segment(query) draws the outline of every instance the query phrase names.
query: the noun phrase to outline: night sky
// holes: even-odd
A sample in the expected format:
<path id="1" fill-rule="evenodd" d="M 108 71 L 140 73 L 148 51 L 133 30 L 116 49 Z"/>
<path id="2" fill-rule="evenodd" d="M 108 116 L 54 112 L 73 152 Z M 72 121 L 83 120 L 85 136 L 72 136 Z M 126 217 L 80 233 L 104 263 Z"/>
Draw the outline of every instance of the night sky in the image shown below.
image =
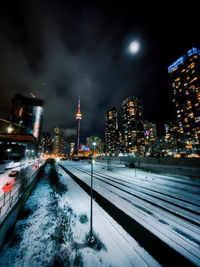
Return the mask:
<path id="1" fill-rule="evenodd" d="M 9 112 L 11 100 L 15 93 L 19 93 L 29 96 L 32 91 L 38 97 L 43 98 L 45 102 L 43 130 L 48 131 L 57 126 L 64 130 L 66 136 L 73 139 L 70 135 L 76 134 L 76 127 L 75 114 L 77 110 L 78 96 L 81 96 L 81 110 L 83 117 L 81 124 L 82 143 L 84 138 L 91 135 L 104 137 L 105 113 L 109 108 L 116 106 L 119 112 L 122 100 L 129 96 L 141 96 L 144 104 L 144 117 L 156 123 L 158 127 L 158 135 L 164 134 L 164 122 L 174 118 L 174 113 L 171 98 L 171 92 L 168 80 L 167 67 L 194 46 L 200 50 L 199 11 L 198 1 L 80 1 L 36 1 L 1 1 L 0 14 L 0 117 L 5 119 Z M 132 55 L 128 53 L 128 46 L 132 40 L 137 40 L 140 44 L 140 49 L 137 54 Z"/>

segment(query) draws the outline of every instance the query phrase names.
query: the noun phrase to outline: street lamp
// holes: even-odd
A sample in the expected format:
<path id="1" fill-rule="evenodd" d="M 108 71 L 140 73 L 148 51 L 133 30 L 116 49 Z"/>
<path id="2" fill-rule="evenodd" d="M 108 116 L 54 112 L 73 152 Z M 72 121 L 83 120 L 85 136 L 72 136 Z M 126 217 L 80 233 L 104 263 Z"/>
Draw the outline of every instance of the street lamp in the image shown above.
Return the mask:
<path id="1" fill-rule="evenodd" d="M 93 211 L 93 155 L 94 149 L 97 143 L 96 142 L 92 142 L 91 161 L 91 195 L 90 210 L 90 228 L 89 243 L 93 243 L 94 242 L 93 233 L 93 224 L 92 226 L 93 220 L 92 221 Z"/>
<path id="2" fill-rule="evenodd" d="M 7 132 L 10 133 L 12 133 L 14 129 L 13 128 L 11 124 L 10 123 L 7 129 Z"/>
<path id="3" fill-rule="evenodd" d="M 12 150 L 13 149 L 9 148 L 6 150 L 8 153 L 8 159 L 10 162 L 10 153 Z"/>

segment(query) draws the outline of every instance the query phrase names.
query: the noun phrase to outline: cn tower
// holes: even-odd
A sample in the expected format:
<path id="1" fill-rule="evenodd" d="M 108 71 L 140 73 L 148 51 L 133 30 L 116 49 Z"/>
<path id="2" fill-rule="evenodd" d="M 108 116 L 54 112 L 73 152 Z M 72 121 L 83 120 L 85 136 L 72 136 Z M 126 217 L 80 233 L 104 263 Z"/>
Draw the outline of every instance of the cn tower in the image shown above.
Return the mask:
<path id="1" fill-rule="evenodd" d="M 77 134 L 77 151 L 79 151 L 80 147 L 80 122 L 82 118 L 82 114 L 80 112 L 80 97 L 79 95 L 78 108 L 78 113 L 76 115 L 76 119 L 78 123 Z"/>

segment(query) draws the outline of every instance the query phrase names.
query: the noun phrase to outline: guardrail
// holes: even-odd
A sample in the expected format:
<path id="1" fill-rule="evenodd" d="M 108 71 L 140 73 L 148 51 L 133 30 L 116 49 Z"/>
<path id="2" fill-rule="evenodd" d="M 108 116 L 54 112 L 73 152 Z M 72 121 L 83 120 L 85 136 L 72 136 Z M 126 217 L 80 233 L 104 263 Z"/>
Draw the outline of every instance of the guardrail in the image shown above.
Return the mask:
<path id="1" fill-rule="evenodd" d="M 28 166 L 21 169 L 19 173 L 20 177 L 21 176 L 18 180 L 14 185 L 14 187 L 8 192 L 10 193 L 4 193 L 0 198 L 0 225 L 1 223 L 5 217 L 9 212 L 12 207 L 20 197 L 26 189 L 34 179 L 38 173 L 38 171 L 39 167 L 43 164 L 43 160 L 38 161 L 38 160 L 34 162 L 33 162 Z M 37 163 L 37 167 L 36 169 L 36 165 Z"/>

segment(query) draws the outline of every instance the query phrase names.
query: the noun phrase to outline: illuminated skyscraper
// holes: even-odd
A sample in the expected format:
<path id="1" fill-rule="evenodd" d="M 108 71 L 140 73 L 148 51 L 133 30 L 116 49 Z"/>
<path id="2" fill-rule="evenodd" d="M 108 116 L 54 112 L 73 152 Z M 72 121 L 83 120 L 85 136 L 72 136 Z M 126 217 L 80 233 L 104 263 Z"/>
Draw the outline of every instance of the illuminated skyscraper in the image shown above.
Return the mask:
<path id="1" fill-rule="evenodd" d="M 52 152 L 53 146 L 52 148 L 53 144 L 51 136 L 51 134 L 47 132 L 44 133 L 43 132 L 40 136 L 39 143 L 39 149 L 40 153 L 47 154 L 51 154 Z"/>
<path id="2" fill-rule="evenodd" d="M 144 133 L 145 151 L 145 156 L 155 156 L 156 153 L 155 148 L 155 142 L 157 135 L 156 124 L 152 122 L 150 122 L 146 120 L 143 121 Z"/>
<path id="3" fill-rule="evenodd" d="M 98 137 L 90 136 L 92 137 L 87 137 L 87 145 L 90 149 L 90 151 L 93 151 L 93 155 L 95 156 L 99 156 L 101 153 L 103 149 L 103 147 L 102 140 Z M 93 144 L 95 141 L 95 147 Z"/>
<path id="4" fill-rule="evenodd" d="M 63 157 L 64 155 L 64 141 L 63 132 L 57 127 L 56 126 L 53 130 L 53 154 L 58 157 Z"/>
<path id="5" fill-rule="evenodd" d="M 31 134 L 38 139 L 41 126 L 43 109 L 44 102 L 42 99 L 30 97 L 23 96 L 19 94 L 16 94 L 14 98 L 12 100 L 12 112 L 11 110 L 12 123 L 14 123 L 19 125 L 19 127 L 15 127 L 15 131 L 16 133 L 25 134 Z"/>
<path id="6" fill-rule="evenodd" d="M 183 156 L 190 156 L 193 154 L 200 154 L 200 51 L 195 48 L 192 48 L 184 55 L 177 60 L 171 65 L 169 66 L 168 71 L 170 78 L 171 85 L 173 92 L 173 102 L 175 107 L 176 113 L 176 117 L 178 124 L 178 138 L 179 148 L 181 148 L 180 153 Z"/>
<path id="7" fill-rule="evenodd" d="M 73 155 L 75 150 L 75 144 L 76 143 L 72 142 L 70 144 L 70 155 Z"/>
<path id="8" fill-rule="evenodd" d="M 106 154 L 111 155 L 117 155 L 119 152 L 119 135 L 118 124 L 117 115 L 117 111 L 115 107 L 113 107 L 113 108 L 107 111 L 105 118 L 105 150 Z"/>
<path id="9" fill-rule="evenodd" d="M 78 124 L 77 129 L 77 151 L 79 151 L 80 147 L 80 122 L 82 118 L 82 114 L 80 112 L 80 97 L 79 95 L 78 109 L 78 113 L 76 115 L 76 119 Z"/>
<path id="10" fill-rule="evenodd" d="M 143 156 L 145 153 L 144 136 L 143 115 L 143 108 L 141 98 L 137 97 L 129 97 L 122 102 L 123 120 L 123 128 L 124 148 L 124 152 L 127 153 L 133 153 L 138 156 L 138 155 Z"/>
<path id="11" fill-rule="evenodd" d="M 172 121 L 165 123 L 165 133 L 166 131 L 165 138 L 165 150 L 166 156 L 170 156 L 175 157 L 180 154 L 183 149 L 184 152 L 184 147 L 180 147 L 180 144 L 185 141 L 184 140 L 180 140 L 181 137 L 178 131 L 179 127 L 177 122 Z"/>

